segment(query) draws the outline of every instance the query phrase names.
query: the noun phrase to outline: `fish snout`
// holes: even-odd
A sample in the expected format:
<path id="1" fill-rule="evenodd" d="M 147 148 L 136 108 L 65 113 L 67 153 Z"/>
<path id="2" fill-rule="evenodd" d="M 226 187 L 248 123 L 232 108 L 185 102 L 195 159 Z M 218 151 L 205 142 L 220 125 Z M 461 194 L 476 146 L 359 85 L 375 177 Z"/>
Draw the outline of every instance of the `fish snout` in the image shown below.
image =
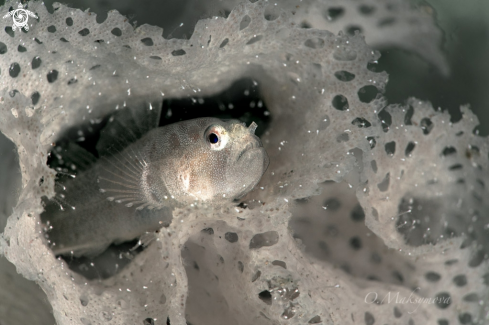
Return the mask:
<path id="1" fill-rule="evenodd" d="M 244 154 L 249 151 L 254 150 L 252 149 L 262 148 L 263 146 L 260 139 L 258 137 L 251 133 L 248 134 L 242 137 L 241 142 L 242 144 L 243 142 L 244 147 L 240 150 L 236 160 L 238 160 L 243 157 Z"/>

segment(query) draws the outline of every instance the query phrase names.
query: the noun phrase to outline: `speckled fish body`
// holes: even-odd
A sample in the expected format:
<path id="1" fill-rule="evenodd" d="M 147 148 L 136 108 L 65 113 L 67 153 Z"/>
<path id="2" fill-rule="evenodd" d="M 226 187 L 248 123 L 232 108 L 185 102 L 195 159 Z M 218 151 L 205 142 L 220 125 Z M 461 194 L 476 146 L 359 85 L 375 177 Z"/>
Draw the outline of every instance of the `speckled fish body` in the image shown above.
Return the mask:
<path id="1" fill-rule="evenodd" d="M 181 122 L 154 129 L 121 151 L 98 160 L 93 166 L 65 184 L 62 196 L 67 204 L 62 208 L 48 205 L 42 219 L 51 228 L 46 234 L 55 254 L 95 255 L 101 252 L 110 244 L 134 239 L 147 231 L 154 231 L 171 222 L 172 209 L 201 201 L 206 204 L 217 204 L 239 198 L 249 192 L 259 181 L 268 166 L 268 157 L 258 137 L 253 134 L 257 124 L 252 123 L 248 128 L 242 123 L 236 120 L 225 121 L 215 118 L 201 118 Z"/>

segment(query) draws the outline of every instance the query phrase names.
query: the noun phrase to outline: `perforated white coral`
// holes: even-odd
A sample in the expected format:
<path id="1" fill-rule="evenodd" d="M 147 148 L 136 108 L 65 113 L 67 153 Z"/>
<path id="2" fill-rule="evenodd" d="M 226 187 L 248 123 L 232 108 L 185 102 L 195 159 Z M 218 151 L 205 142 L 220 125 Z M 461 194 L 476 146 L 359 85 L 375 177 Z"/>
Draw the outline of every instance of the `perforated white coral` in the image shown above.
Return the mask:
<path id="1" fill-rule="evenodd" d="M 95 15 L 58 4 L 51 15 L 39 1 L 28 4 L 40 19 L 30 21 L 29 33 L 8 30 L 8 20 L 1 21 L 3 52 L 0 56 L 0 130 L 16 144 L 22 173 L 23 190 L 0 241 L 2 252 L 26 278 L 36 281 L 47 295 L 58 324 L 154 324 L 217 323 L 228 324 L 363 324 L 391 323 L 412 324 L 483 323 L 487 321 L 487 262 L 483 260 L 486 244 L 487 205 L 482 198 L 487 195 L 488 141 L 471 133 L 477 121 L 467 109 L 462 120 L 450 125 L 448 115 L 432 110 L 429 104 L 412 99 L 406 107 L 392 106 L 387 109 L 392 121 L 382 122 L 377 116 L 386 104 L 380 96 L 388 76 L 367 69 L 380 56 L 366 45 L 361 35 L 333 34 L 325 30 L 300 28 L 301 20 L 314 24 L 317 7 L 324 3 L 310 1 L 294 14 L 285 11 L 269 16 L 273 2 L 240 3 L 226 18 L 217 17 L 199 21 L 190 40 L 165 40 L 160 28 L 144 25 L 136 29 L 115 11 L 104 22 L 98 25 Z M 247 196 L 248 207 L 223 206 L 215 210 L 191 207 L 175 211 L 171 227 L 162 229 L 155 241 L 120 272 L 109 279 L 89 281 L 68 269 L 46 246 L 40 223 L 41 197 L 54 195 L 55 172 L 45 165 L 49 148 L 70 125 L 91 123 L 122 106 L 140 107 L 167 97 L 180 98 L 215 94 L 243 76 L 256 80 L 274 120 L 263 140 L 272 162 L 257 188 Z M 417 42 L 404 43 L 439 62 L 434 46 L 421 50 Z M 401 303 L 380 299 L 395 294 L 399 297 L 414 297 L 418 300 Z M 343 236 L 333 236 L 316 231 L 324 227 Z M 420 207 L 430 207 L 429 216 L 414 210 Z M 392 11 L 392 15 L 401 20 L 406 11 Z M 18 3 L 9 1 L 0 12 Z M 351 223 L 351 212 L 361 222 Z M 413 23 L 404 27 L 413 35 Z M 300 213 L 309 213 L 307 225 Z M 324 205 L 317 203 L 329 198 L 335 199 Z M 384 6 L 397 1 L 377 1 Z M 334 203 L 344 208 L 331 209 Z"/>

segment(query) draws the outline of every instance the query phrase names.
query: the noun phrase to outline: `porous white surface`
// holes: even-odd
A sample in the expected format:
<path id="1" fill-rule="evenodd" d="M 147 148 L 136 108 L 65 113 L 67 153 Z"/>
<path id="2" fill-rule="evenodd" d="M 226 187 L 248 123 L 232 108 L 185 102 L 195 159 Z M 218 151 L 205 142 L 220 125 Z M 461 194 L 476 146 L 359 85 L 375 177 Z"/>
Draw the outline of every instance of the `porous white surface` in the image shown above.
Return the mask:
<path id="1" fill-rule="evenodd" d="M 39 20 L 30 19 L 30 32 L 7 33 L 8 20 L 1 20 L 0 40 L 8 50 L 0 56 L 0 129 L 17 147 L 23 187 L 16 206 L 0 239 L 1 251 L 23 276 L 38 283 L 46 294 L 58 324 L 166 324 L 186 324 L 299 324 L 319 322 L 326 324 L 447 324 L 487 322 L 487 262 L 482 258 L 487 251 L 487 229 L 488 140 L 471 133 L 478 121 L 466 108 L 463 119 L 451 125 L 448 115 L 433 110 L 430 104 L 413 99 L 404 106 L 392 106 L 387 109 L 392 121 L 381 122 L 377 115 L 385 105 L 380 96 L 366 103 L 362 87 L 384 88 L 388 75 L 367 70 L 367 64 L 379 59 L 359 35 L 349 36 L 316 29 L 302 29 L 296 21 L 314 18 L 315 12 L 282 12 L 276 17 L 267 16 L 273 2 L 240 3 L 227 17 L 200 20 L 190 40 L 163 40 L 161 28 L 144 25 L 136 29 L 116 12 L 110 12 L 107 19 L 98 25 L 93 14 L 59 5 L 51 15 L 40 2 L 30 2 L 28 8 L 39 16 Z M 154 100 L 215 94 L 242 76 L 256 80 L 274 120 L 263 139 L 272 164 L 256 189 L 247 196 L 248 209 L 225 205 L 217 209 L 191 208 L 176 210 L 171 226 L 162 230 L 155 241 L 118 274 L 106 280 L 89 281 L 68 269 L 45 245 L 40 223 L 41 196 L 53 196 L 55 173 L 45 165 L 49 148 L 68 126 L 93 121 L 124 105 L 143 106 Z M 438 294 L 450 294 L 450 305 L 443 309 L 429 302 L 399 303 L 369 303 L 374 291 L 380 298 L 390 294 L 434 299 Z M 365 222 L 352 223 L 349 216 L 359 203 L 365 212 Z M 421 40 L 409 47 L 438 62 L 434 51 L 420 47 Z M 320 201 L 334 197 L 342 207 L 331 213 Z M 324 239 L 324 222 L 334 226 L 339 235 Z M 347 110 L 336 110 L 338 94 L 348 101 Z M 0 8 L 0 14 L 18 3 L 13 1 Z M 270 291 L 271 299 L 260 299 L 259 292 Z M 394 153 L 384 149 L 393 140 L 396 144 Z M 33 70 L 32 61 L 37 56 L 42 64 Z M 37 91 L 41 99 L 34 104 L 30 96 Z M 416 145 L 413 151 L 405 155 L 410 140 Z M 297 222 L 307 212 L 310 224 Z M 420 206 L 429 208 L 427 215 L 415 210 Z M 373 262 L 368 261 L 374 251 L 381 257 Z M 341 81 L 348 75 L 341 70 L 355 75 L 351 81 Z M 331 248 L 326 258 L 317 249 Z M 310 1 L 309 8 L 324 4 Z M 121 37 L 111 33 L 118 27 Z M 375 1 L 384 4 L 400 1 Z M 401 17 L 406 11 L 391 14 Z M 15 62 L 21 67 L 16 75 Z M 19 53 L 19 44 L 27 50 Z M 463 274 L 467 282 L 458 281 Z"/>
<path id="2" fill-rule="evenodd" d="M 414 9 L 409 1 L 373 0 L 337 0 L 321 1 L 307 0 L 297 8 L 297 13 L 293 19 L 298 23 L 307 24 L 313 28 L 328 30 L 335 33 L 340 31 L 351 32 L 357 30 L 365 35 L 367 44 L 375 49 L 399 48 L 416 53 L 435 66 L 446 76 L 449 72 L 447 61 L 440 50 L 442 35 L 442 31 L 436 28 L 433 18 L 435 11 L 426 3 Z"/>
<path id="3" fill-rule="evenodd" d="M 17 274 L 15 266 L 8 261 L 4 256 L 0 256 L 0 318 L 4 324 L 10 324 L 24 322 L 34 324 L 40 319 L 48 324 L 55 322 L 51 314 L 52 310 L 44 293 L 35 282 L 28 280 Z M 20 191 L 21 176 L 18 164 L 18 158 L 16 153 L 14 144 L 10 141 L 2 134 L 0 134 L 0 168 L 0 207 L 0 229 L 4 229 L 8 218 L 16 204 Z"/>

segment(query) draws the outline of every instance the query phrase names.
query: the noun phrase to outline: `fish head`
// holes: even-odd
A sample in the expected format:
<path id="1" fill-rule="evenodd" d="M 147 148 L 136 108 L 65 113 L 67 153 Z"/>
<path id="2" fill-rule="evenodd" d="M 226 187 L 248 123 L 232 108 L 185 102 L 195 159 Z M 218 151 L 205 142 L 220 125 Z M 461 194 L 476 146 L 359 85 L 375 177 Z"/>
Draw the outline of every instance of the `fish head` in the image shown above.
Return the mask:
<path id="1" fill-rule="evenodd" d="M 222 196 L 231 200 L 238 199 L 242 197 L 252 190 L 260 180 L 269 165 L 269 158 L 263 146 L 261 141 L 254 133 L 257 127 L 256 123 L 252 122 L 248 127 L 243 123 L 237 120 L 229 120 L 219 124 L 210 126 L 206 131 L 206 141 L 211 150 L 223 156 L 219 161 L 225 162 L 221 166 L 223 181 L 215 195 Z"/>
<path id="2" fill-rule="evenodd" d="M 182 153 L 176 163 L 177 175 L 169 177 L 174 179 L 168 188 L 178 200 L 183 201 L 197 200 L 206 201 L 231 200 L 237 199 L 243 196 L 253 189 L 260 180 L 269 165 L 269 158 L 260 140 L 254 133 L 257 126 L 254 122 L 248 127 L 243 123 L 237 120 L 223 120 L 215 118 L 203 118 L 189 121 L 186 128 L 189 141 L 185 146 L 181 146 Z"/>

